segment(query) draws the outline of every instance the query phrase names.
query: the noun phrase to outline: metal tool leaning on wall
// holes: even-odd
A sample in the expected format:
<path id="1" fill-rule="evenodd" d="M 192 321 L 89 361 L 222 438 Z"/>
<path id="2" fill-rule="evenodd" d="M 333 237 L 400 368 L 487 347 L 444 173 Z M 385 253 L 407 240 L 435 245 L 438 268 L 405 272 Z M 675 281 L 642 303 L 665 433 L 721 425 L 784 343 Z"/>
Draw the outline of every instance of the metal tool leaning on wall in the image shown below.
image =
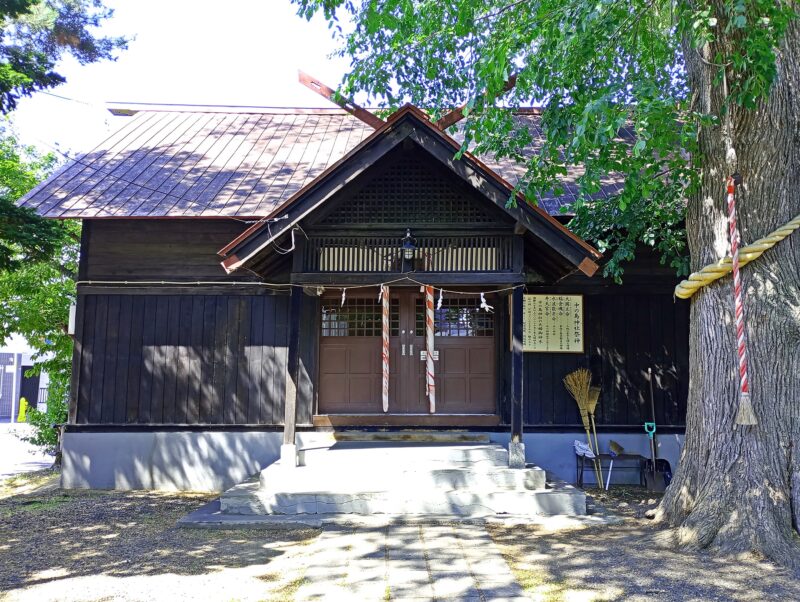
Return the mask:
<path id="1" fill-rule="evenodd" d="M 658 450 L 656 435 L 656 416 L 655 411 L 652 368 L 648 368 L 649 393 L 650 397 L 651 421 L 644 423 L 644 429 L 649 439 L 651 459 L 645 461 L 645 483 L 649 491 L 663 492 L 670 483 L 672 476 L 672 471 L 668 460 L 657 458 Z"/>

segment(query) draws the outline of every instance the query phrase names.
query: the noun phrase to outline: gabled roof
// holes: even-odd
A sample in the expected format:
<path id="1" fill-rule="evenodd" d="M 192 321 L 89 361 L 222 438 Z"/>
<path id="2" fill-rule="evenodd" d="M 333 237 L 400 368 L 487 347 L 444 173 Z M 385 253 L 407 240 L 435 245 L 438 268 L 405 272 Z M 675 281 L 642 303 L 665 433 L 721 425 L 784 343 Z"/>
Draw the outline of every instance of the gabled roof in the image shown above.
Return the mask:
<path id="1" fill-rule="evenodd" d="M 208 217 L 258 218 L 268 215 L 353 149 L 375 130 L 340 109 L 284 109 L 249 107 L 212 107 L 163 105 L 114 106 L 115 115 L 131 115 L 124 126 L 95 149 L 77 159 L 23 197 L 19 204 L 36 209 L 40 215 L 53 218 Z M 583 173 L 575 167 L 563 179 L 563 194 L 544 193 L 537 198 L 539 205 L 554 216 L 577 197 L 576 179 Z M 484 156 L 483 161 L 504 180 L 514 184 L 525 168 L 509 159 L 497 161 Z M 530 152 L 535 153 L 543 138 L 537 113 L 530 110 L 514 117 L 532 131 L 534 142 Z M 621 185 L 619 179 L 610 175 L 597 196 L 601 199 L 615 194 Z"/>
<path id="2" fill-rule="evenodd" d="M 267 251 L 269 246 L 288 234 L 298 223 L 315 211 L 338 192 L 365 172 L 377 161 L 405 140 L 410 139 L 513 218 L 555 269 L 559 277 L 578 269 L 591 276 L 597 269 L 595 261 L 601 254 L 567 229 L 540 207 L 530 205 L 518 193 L 516 207 L 508 207 L 507 202 L 513 191 L 513 186 L 477 158 L 466 152 L 459 161 L 454 156 L 460 147 L 458 142 L 433 124 L 424 112 L 410 105 L 406 105 L 391 116 L 384 125 L 378 128 L 338 161 L 278 207 L 264 219 L 254 224 L 220 251 L 225 269 L 229 272 L 253 265 L 259 255 Z"/>

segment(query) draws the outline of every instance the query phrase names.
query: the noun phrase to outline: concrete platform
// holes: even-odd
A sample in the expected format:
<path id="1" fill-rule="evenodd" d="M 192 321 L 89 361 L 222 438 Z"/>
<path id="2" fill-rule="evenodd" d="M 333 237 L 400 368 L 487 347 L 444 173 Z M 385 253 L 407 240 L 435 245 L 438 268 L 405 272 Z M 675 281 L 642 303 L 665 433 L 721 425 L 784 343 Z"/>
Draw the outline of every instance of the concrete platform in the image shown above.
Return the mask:
<path id="1" fill-rule="evenodd" d="M 292 468 L 275 462 L 249 480 L 226 491 L 220 499 L 220 513 L 227 515 L 251 516 L 258 515 L 317 515 L 340 514 L 376 515 L 418 515 L 448 517 L 481 517 L 501 515 L 533 516 L 538 515 L 586 515 L 586 498 L 583 492 L 564 483 L 547 483 L 545 472 L 534 465 L 518 469 L 508 469 L 508 452 L 501 445 L 482 443 L 440 443 L 342 441 L 301 450 L 299 466 Z"/>
<path id="2" fill-rule="evenodd" d="M 368 431 L 364 430 L 354 431 L 335 431 L 333 435 L 336 441 L 345 442 L 355 441 L 360 442 L 407 442 L 430 443 L 490 443 L 489 435 L 479 433 L 473 433 L 466 431 L 428 431 L 416 430 Z"/>
<path id="3" fill-rule="evenodd" d="M 245 529 L 266 530 L 270 531 L 325 528 L 331 526 L 347 526 L 376 528 L 392 525 L 419 525 L 472 524 L 480 525 L 493 524 L 510 526 L 519 525 L 539 525 L 552 530 L 568 529 L 609 525 L 622 523 L 625 518 L 606 512 L 591 512 L 585 515 L 515 515 L 511 514 L 476 517 L 449 515 L 396 515 L 384 514 L 366 515 L 337 513 L 321 514 L 275 515 L 256 514 L 242 515 L 223 513 L 220 508 L 220 499 L 215 499 L 177 521 L 178 528 L 195 529 L 228 530 Z"/>

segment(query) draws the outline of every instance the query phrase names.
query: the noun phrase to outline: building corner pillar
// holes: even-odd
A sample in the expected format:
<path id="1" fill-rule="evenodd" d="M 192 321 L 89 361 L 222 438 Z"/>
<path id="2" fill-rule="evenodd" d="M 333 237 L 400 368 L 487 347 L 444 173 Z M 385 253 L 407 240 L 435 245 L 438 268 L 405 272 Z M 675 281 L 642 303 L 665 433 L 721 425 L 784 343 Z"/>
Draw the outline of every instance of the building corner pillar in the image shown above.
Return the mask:
<path id="1" fill-rule="evenodd" d="M 523 348 L 522 340 L 523 336 L 523 296 L 524 290 L 521 286 L 514 289 L 512 293 L 511 329 L 511 429 L 509 447 L 509 468 L 524 468 L 526 464 L 524 443 L 522 438 L 523 428 Z"/>

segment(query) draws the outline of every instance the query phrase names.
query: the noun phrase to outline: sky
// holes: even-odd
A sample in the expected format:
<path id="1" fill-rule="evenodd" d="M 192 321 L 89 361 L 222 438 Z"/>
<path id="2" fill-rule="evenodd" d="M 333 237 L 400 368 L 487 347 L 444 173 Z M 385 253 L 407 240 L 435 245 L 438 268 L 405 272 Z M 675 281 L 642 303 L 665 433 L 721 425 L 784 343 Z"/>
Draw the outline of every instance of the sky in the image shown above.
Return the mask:
<path id="1" fill-rule="evenodd" d="M 67 83 L 20 101 L 12 119 L 12 126 L 23 143 L 32 144 L 44 152 L 55 148 L 70 155 L 90 150 L 120 125 L 124 117 L 112 117 L 104 106 L 105 102 L 119 102 L 319 107 L 333 105 L 297 82 L 297 69 L 308 72 L 334 88 L 339 84 L 348 66 L 347 59 L 329 56 L 337 46 L 326 23 L 320 16 L 309 22 L 296 15 L 296 7 L 287 0 L 229 0 L 225 2 L 202 0 L 106 0 L 106 5 L 116 10 L 115 14 L 100 30 L 105 34 L 133 38 L 127 50 L 118 53 L 118 60 L 82 66 L 69 58 L 60 63 L 58 71 L 67 78 Z"/>

